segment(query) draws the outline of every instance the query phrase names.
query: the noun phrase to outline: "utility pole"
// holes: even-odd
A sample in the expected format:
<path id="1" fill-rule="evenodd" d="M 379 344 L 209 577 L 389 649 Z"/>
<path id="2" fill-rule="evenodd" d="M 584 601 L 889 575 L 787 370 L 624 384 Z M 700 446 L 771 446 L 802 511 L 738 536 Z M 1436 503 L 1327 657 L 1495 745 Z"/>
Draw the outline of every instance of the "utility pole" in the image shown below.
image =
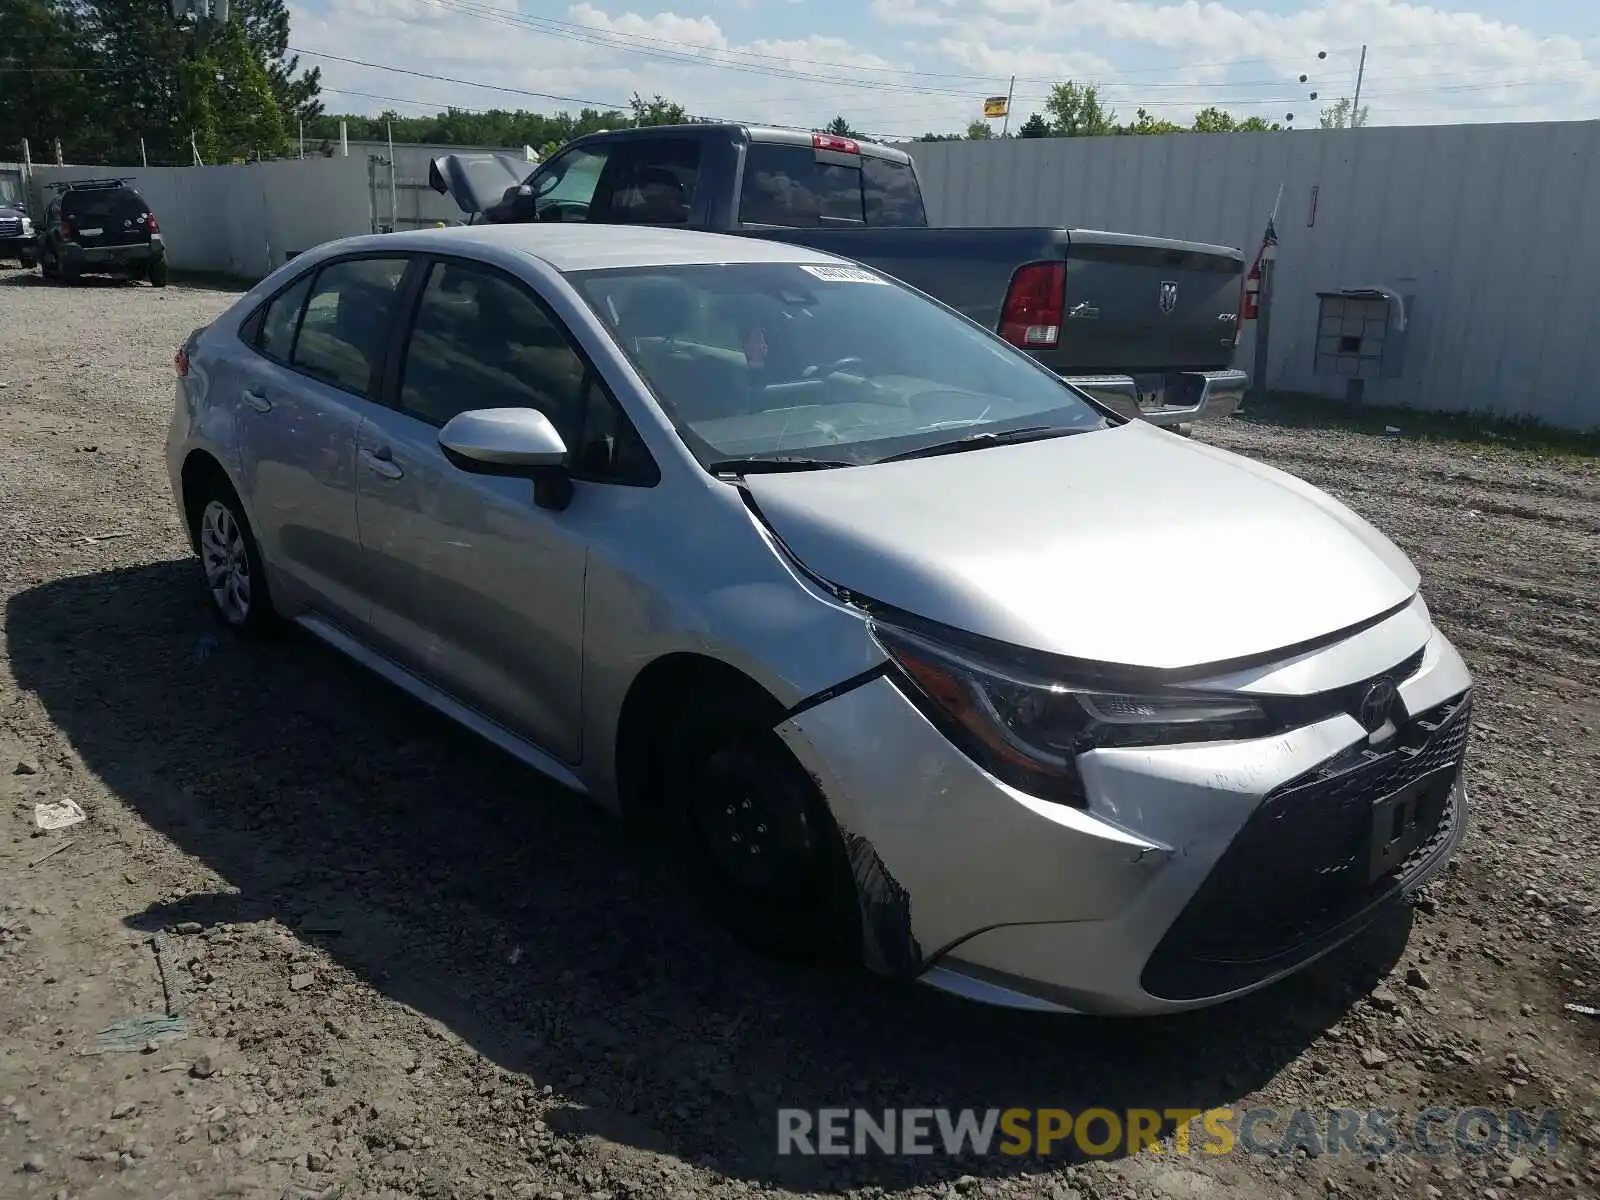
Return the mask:
<path id="1" fill-rule="evenodd" d="M 1350 128 L 1356 127 L 1359 119 L 1360 107 L 1360 97 L 1364 74 L 1364 69 L 1367 52 L 1367 46 L 1363 44 L 1361 50 L 1358 71 L 1350 117 Z"/>
<path id="2" fill-rule="evenodd" d="M 1015 80 L 1014 74 L 1010 79 L 1007 96 L 1006 110 L 1003 123 L 1002 138 L 1008 136 L 1009 118 L 1014 94 Z"/>

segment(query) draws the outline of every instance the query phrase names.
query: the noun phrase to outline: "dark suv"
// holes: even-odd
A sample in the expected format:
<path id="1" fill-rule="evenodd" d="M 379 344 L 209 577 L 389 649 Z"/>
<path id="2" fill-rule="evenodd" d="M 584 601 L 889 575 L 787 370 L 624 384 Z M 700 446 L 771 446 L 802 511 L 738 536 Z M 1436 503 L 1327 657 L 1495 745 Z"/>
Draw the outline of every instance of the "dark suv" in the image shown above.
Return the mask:
<path id="1" fill-rule="evenodd" d="M 168 273 L 165 248 L 157 218 L 141 195 L 122 179 L 99 179 L 50 184 L 60 194 L 50 202 L 38 234 L 38 258 L 44 278 L 66 283 L 83 274 L 105 274 L 147 279 L 155 287 L 166 286 Z"/>

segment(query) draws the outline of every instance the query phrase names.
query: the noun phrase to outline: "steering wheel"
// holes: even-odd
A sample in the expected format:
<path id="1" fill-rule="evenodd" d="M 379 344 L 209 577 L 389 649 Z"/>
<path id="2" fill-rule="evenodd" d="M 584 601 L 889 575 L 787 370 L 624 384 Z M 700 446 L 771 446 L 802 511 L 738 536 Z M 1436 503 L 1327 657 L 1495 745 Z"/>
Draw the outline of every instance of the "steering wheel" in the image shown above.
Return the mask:
<path id="1" fill-rule="evenodd" d="M 848 367 L 859 367 L 865 362 L 860 356 L 848 356 L 835 361 L 824 368 L 820 368 L 815 365 L 807 367 L 802 373 L 803 378 L 813 378 L 819 376 L 828 376 L 841 372 Z"/>

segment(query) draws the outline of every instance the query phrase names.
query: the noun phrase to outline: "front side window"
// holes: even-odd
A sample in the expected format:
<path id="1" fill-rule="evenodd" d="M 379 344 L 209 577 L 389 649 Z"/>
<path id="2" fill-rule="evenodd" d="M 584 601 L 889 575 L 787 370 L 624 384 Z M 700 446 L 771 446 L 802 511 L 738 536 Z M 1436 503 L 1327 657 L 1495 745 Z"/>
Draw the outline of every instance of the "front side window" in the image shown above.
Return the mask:
<path id="1" fill-rule="evenodd" d="M 610 147 L 604 144 L 576 147 L 553 159 L 537 173 L 532 181 L 536 219 L 543 221 L 587 221 L 600 177 L 609 157 Z"/>
<path id="2" fill-rule="evenodd" d="M 439 428 L 463 411 L 494 408 L 529 408 L 545 413 L 570 449 L 575 470 L 591 474 L 633 474 L 641 465 L 642 444 L 553 315 L 524 286 L 499 273 L 468 264 L 440 261 L 432 265 L 414 318 L 403 363 L 398 407 L 404 412 Z"/>
<path id="3" fill-rule="evenodd" d="M 367 394 L 383 353 L 383 345 L 398 287 L 407 265 L 406 258 L 368 258 L 335 262 L 322 267 L 314 277 L 289 364 L 298 371 L 336 387 L 361 395 Z"/>
<path id="4" fill-rule="evenodd" d="M 1026 355 L 960 316 L 865 268 L 835 264 L 764 263 L 604 270 L 575 273 L 570 277 L 636 366 L 684 441 L 703 464 L 739 459 L 798 458 L 858 464 L 914 453 L 972 434 L 1040 429 L 1072 434 L 1106 427 L 1111 423 L 1082 396 Z"/>

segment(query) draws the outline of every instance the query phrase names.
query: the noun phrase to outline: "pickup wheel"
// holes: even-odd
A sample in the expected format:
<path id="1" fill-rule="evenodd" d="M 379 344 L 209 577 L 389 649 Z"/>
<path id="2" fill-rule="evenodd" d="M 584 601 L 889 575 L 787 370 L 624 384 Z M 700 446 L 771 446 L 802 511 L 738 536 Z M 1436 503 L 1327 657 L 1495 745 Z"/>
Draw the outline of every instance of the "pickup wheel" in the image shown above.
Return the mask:
<path id="1" fill-rule="evenodd" d="M 163 288 L 168 284 L 168 266 L 164 257 L 152 261 L 148 268 L 146 276 L 152 287 Z"/>

